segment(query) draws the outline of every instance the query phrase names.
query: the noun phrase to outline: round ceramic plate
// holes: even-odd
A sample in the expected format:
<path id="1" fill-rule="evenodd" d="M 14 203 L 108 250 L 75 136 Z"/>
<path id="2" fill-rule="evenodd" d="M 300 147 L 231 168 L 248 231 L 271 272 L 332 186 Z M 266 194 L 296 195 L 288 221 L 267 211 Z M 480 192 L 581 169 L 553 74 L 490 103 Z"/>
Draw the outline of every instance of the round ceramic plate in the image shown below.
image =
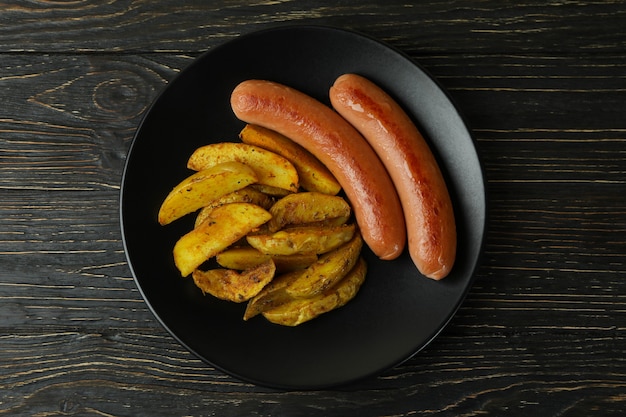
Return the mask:
<path id="1" fill-rule="evenodd" d="M 265 386 L 286 389 L 320 389 L 344 384 L 375 375 L 408 359 L 427 345 L 446 325 L 459 307 L 469 289 L 482 249 L 486 212 L 483 174 L 471 134 L 445 91 L 418 65 L 402 53 L 374 39 L 353 32 L 327 27 L 300 26 L 277 28 L 244 35 L 202 55 L 172 81 L 151 106 L 137 132 L 128 155 L 121 190 L 121 224 L 126 254 L 137 285 L 150 309 L 166 329 L 184 346 L 209 364 L 243 380 Z M 381 261 L 368 251 L 364 252 L 369 268 L 367 278 L 356 298 L 343 307 L 294 328 L 273 325 L 260 316 L 245 322 L 241 319 L 246 305 L 222 301 L 203 295 L 190 278 L 182 279 L 173 262 L 172 249 L 177 239 L 192 228 L 192 215 L 164 227 L 157 223 L 157 211 L 171 188 L 192 172 L 186 169 L 187 159 L 195 148 L 212 142 L 235 141 L 244 124 L 233 116 L 229 103 L 230 93 L 239 82 L 248 79 L 265 79 L 287 84 L 328 104 L 328 90 L 338 76 L 349 72 L 358 73 L 373 80 L 398 100 L 423 131 L 439 161 L 453 199 L 458 229 L 458 257 L 450 275 L 439 283 L 421 276 L 406 253 L 396 261 Z"/>

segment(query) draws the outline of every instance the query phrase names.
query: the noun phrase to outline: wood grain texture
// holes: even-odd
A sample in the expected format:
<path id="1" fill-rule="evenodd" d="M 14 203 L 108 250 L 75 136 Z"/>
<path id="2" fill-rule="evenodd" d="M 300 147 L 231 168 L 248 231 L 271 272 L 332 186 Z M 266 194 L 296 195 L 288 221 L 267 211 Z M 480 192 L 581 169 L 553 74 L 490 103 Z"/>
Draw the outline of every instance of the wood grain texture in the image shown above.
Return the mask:
<path id="1" fill-rule="evenodd" d="M 622 33 L 626 8 L 621 0 L 560 2 L 526 1 L 520 3 L 466 0 L 453 2 L 447 1 L 409 2 L 395 0 L 385 2 L 367 1 L 356 3 L 288 0 L 278 3 L 268 0 L 251 1 L 237 0 L 204 2 L 197 0 L 181 3 L 174 0 L 128 2 L 119 0 L 103 1 L 80 0 L 69 2 L 42 1 L 35 3 L 4 4 L 0 23 L 0 50 L 8 52 L 115 52 L 132 53 L 150 51 L 184 53 L 201 51 L 241 34 L 280 24 L 323 24 L 352 27 L 388 41 L 411 53 L 418 50 L 430 53 L 445 51 L 460 54 L 477 52 L 536 53 L 540 51 L 568 55 L 574 53 L 622 53 L 626 45 Z"/>
<path id="2" fill-rule="evenodd" d="M 8 2 L 0 6 L 0 413 L 7 416 L 206 416 L 472 416 L 476 415 L 617 416 L 626 411 L 626 196 L 626 33 L 623 29 L 626 7 L 622 1 L 568 2 L 425 1 L 414 5 L 403 2 L 235 1 L 134 1 Z M 380 375 L 333 391 L 283 392 L 245 384 L 194 358 L 159 326 L 138 292 L 125 259 L 118 222 L 119 185 L 126 154 L 139 122 L 158 92 L 199 54 L 243 33 L 287 23 L 336 25 L 354 29 L 391 43 L 418 61 L 448 89 L 472 128 L 483 160 L 489 197 L 489 225 L 483 260 L 467 300 L 442 334 L 418 356 Z"/>

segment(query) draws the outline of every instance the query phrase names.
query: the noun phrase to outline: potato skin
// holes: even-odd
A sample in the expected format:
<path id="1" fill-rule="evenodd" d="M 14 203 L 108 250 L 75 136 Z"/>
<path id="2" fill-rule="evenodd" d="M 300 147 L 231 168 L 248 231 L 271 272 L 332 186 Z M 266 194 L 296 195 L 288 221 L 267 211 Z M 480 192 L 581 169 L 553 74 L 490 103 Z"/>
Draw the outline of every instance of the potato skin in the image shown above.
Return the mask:
<path id="1" fill-rule="evenodd" d="M 346 276 L 346 277 L 335 286 L 330 288 L 316 296 L 308 298 L 295 299 L 272 309 L 262 312 L 263 316 L 270 322 L 286 326 L 297 326 L 313 319 L 323 314 L 343 306 L 349 301 L 355 297 L 364 281 L 367 271 L 367 266 L 363 258 L 359 258 L 359 260 L 355 266 Z"/>

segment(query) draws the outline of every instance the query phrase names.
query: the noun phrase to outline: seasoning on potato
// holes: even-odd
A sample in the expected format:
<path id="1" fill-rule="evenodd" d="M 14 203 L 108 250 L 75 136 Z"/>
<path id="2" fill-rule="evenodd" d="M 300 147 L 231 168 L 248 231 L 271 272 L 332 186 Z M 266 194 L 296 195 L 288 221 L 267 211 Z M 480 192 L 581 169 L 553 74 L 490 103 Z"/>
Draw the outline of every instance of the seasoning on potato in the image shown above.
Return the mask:
<path id="1" fill-rule="evenodd" d="M 179 239 L 174 246 L 174 260 L 183 277 L 188 275 L 208 259 L 216 255 L 270 219 L 271 215 L 261 207 L 248 203 L 234 203 L 221 206 L 213 210 L 205 221 Z"/>
<path id="2" fill-rule="evenodd" d="M 305 192 L 288 195 L 279 200 L 269 209 L 272 216 L 268 224 L 269 230 L 273 232 L 277 231 L 288 225 L 295 224 L 312 223 L 328 221 L 334 221 L 337 225 L 344 224 L 349 218 L 351 211 L 349 204 L 343 198 L 316 192 Z"/>
<path id="3" fill-rule="evenodd" d="M 186 178 L 177 185 L 168 195 L 161 206 L 158 215 L 158 220 L 161 225 L 165 225 L 187 214 L 192 213 L 224 195 L 243 188 L 250 184 L 257 182 L 257 176 L 251 168 L 238 162 L 228 162 L 209 167 Z"/>
<path id="4" fill-rule="evenodd" d="M 194 270 L 192 276 L 196 284 L 204 293 L 208 293 L 218 298 L 238 303 L 246 301 L 255 296 L 273 279 L 275 271 L 275 266 L 272 260 L 269 259 L 264 262 L 241 272 L 228 269 L 212 269 L 205 271 L 198 269 Z"/>

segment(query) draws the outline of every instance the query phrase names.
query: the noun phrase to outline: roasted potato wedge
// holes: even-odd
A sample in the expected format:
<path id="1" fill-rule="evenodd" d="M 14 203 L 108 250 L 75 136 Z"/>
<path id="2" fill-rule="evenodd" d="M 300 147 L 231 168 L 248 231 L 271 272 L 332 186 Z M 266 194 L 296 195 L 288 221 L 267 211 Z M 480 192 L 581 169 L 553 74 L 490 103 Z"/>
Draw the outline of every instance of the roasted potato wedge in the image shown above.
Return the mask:
<path id="1" fill-rule="evenodd" d="M 243 319 L 247 320 L 265 311 L 268 311 L 288 302 L 295 300 L 295 298 L 288 294 L 285 289 L 291 283 L 300 276 L 300 272 L 294 271 L 289 273 L 278 275 L 255 296 L 249 300 L 245 310 Z"/>
<path id="2" fill-rule="evenodd" d="M 207 260 L 228 247 L 250 232 L 268 221 L 272 217 L 269 212 L 258 206 L 248 203 L 232 203 L 215 208 L 206 220 L 196 228 L 186 234 L 177 241 L 173 251 L 175 263 L 182 276 L 186 276 Z"/>
<path id="3" fill-rule="evenodd" d="M 315 296 L 332 287 L 344 277 L 354 266 L 359 258 L 363 243 L 360 233 L 356 232 L 350 241 L 335 249 L 321 256 L 318 261 L 309 266 L 302 274 L 289 285 L 286 288 L 287 293 L 296 298 L 303 298 Z"/>
<path id="4" fill-rule="evenodd" d="M 234 248 L 230 248 L 216 255 L 216 260 L 219 265 L 227 269 L 244 270 L 257 266 L 272 259 L 270 255 L 264 254 L 256 249 L 251 247 L 236 247 Z"/>
<path id="5" fill-rule="evenodd" d="M 296 299 L 282 303 L 276 307 L 262 311 L 263 316 L 270 322 L 286 326 L 297 326 L 320 315 L 343 306 L 356 295 L 365 279 L 367 270 L 367 266 L 364 260 L 360 258 L 352 270 L 336 285 L 313 297 Z"/>
<path id="6" fill-rule="evenodd" d="M 269 196 L 281 198 L 288 195 L 293 193 L 293 191 L 265 184 L 255 183 L 252 188 Z"/>
<path id="7" fill-rule="evenodd" d="M 307 268 L 318 260 L 317 254 L 308 254 L 279 255 L 272 256 L 273 261 L 276 265 L 278 271 L 282 273 L 301 270 Z"/>
<path id="8" fill-rule="evenodd" d="M 195 228 L 206 219 L 209 214 L 213 209 L 222 205 L 236 202 L 251 203 L 259 206 L 267 210 L 274 204 L 274 200 L 267 195 L 251 187 L 247 187 L 227 194 L 213 201 L 199 211 L 195 221 Z"/>
<path id="9" fill-rule="evenodd" d="M 351 212 L 350 205 L 341 197 L 315 192 L 303 192 L 288 195 L 277 201 L 269 210 L 272 215 L 272 219 L 268 223 L 269 230 L 273 232 L 277 231 L 288 225 L 321 222 L 331 219 L 340 219 L 344 224 L 348 219 Z"/>
<path id="10" fill-rule="evenodd" d="M 226 250 L 216 255 L 216 260 L 219 265 L 227 269 L 244 270 L 250 268 L 267 261 L 268 259 L 272 259 L 275 263 L 277 272 L 287 272 L 305 269 L 318 260 L 317 254 L 307 254 L 281 255 L 271 256 L 263 253 L 252 247 L 234 247 Z"/>
<path id="11" fill-rule="evenodd" d="M 297 191 L 299 186 L 299 180 L 297 171 L 291 162 L 278 154 L 256 146 L 243 143 L 222 142 L 207 145 L 196 149 L 189 159 L 186 167 L 198 171 L 223 162 L 234 161 L 249 165 L 257 174 L 259 183 L 293 192 Z"/>
<path id="12" fill-rule="evenodd" d="M 185 215 L 196 211 L 214 200 L 234 191 L 241 189 L 259 180 L 256 173 L 248 166 L 238 162 L 226 162 L 198 172 L 188 177 L 175 186 L 162 203 L 158 215 L 158 221 L 161 225 L 165 225 Z"/>
<path id="13" fill-rule="evenodd" d="M 275 268 L 273 261 L 269 258 L 268 260 L 254 267 L 241 272 L 228 269 L 214 269 L 203 271 L 198 269 L 194 270 L 192 276 L 195 283 L 202 291 L 221 299 L 238 303 L 246 301 L 250 299 L 256 295 L 274 278 Z"/>
<path id="14" fill-rule="evenodd" d="M 314 191 L 326 194 L 337 195 L 342 188 L 327 168 L 313 155 L 301 146 L 284 136 L 274 131 L 255 125 L 247 124 L 240 133 L 240 139 L 245 143 L 258 146 L 281 155 L 291 162 L 295 167 L 298 173 L 301 187 L 308 191 Z"/>
<path id="15" fill-rule="evenodd" d="M 264 253 L 272 256 L 281 255 L 308 254 L 322 254 L 330 251 L 338 247 L 352 238 L 355 232 L 355 227 L 353 223 L 349 225 L 322 227 L 297 227 L 281 230 L 275 233 L 263 234 L 251 234 L 246 237 L 247 242 L 253 247 Z"/>

